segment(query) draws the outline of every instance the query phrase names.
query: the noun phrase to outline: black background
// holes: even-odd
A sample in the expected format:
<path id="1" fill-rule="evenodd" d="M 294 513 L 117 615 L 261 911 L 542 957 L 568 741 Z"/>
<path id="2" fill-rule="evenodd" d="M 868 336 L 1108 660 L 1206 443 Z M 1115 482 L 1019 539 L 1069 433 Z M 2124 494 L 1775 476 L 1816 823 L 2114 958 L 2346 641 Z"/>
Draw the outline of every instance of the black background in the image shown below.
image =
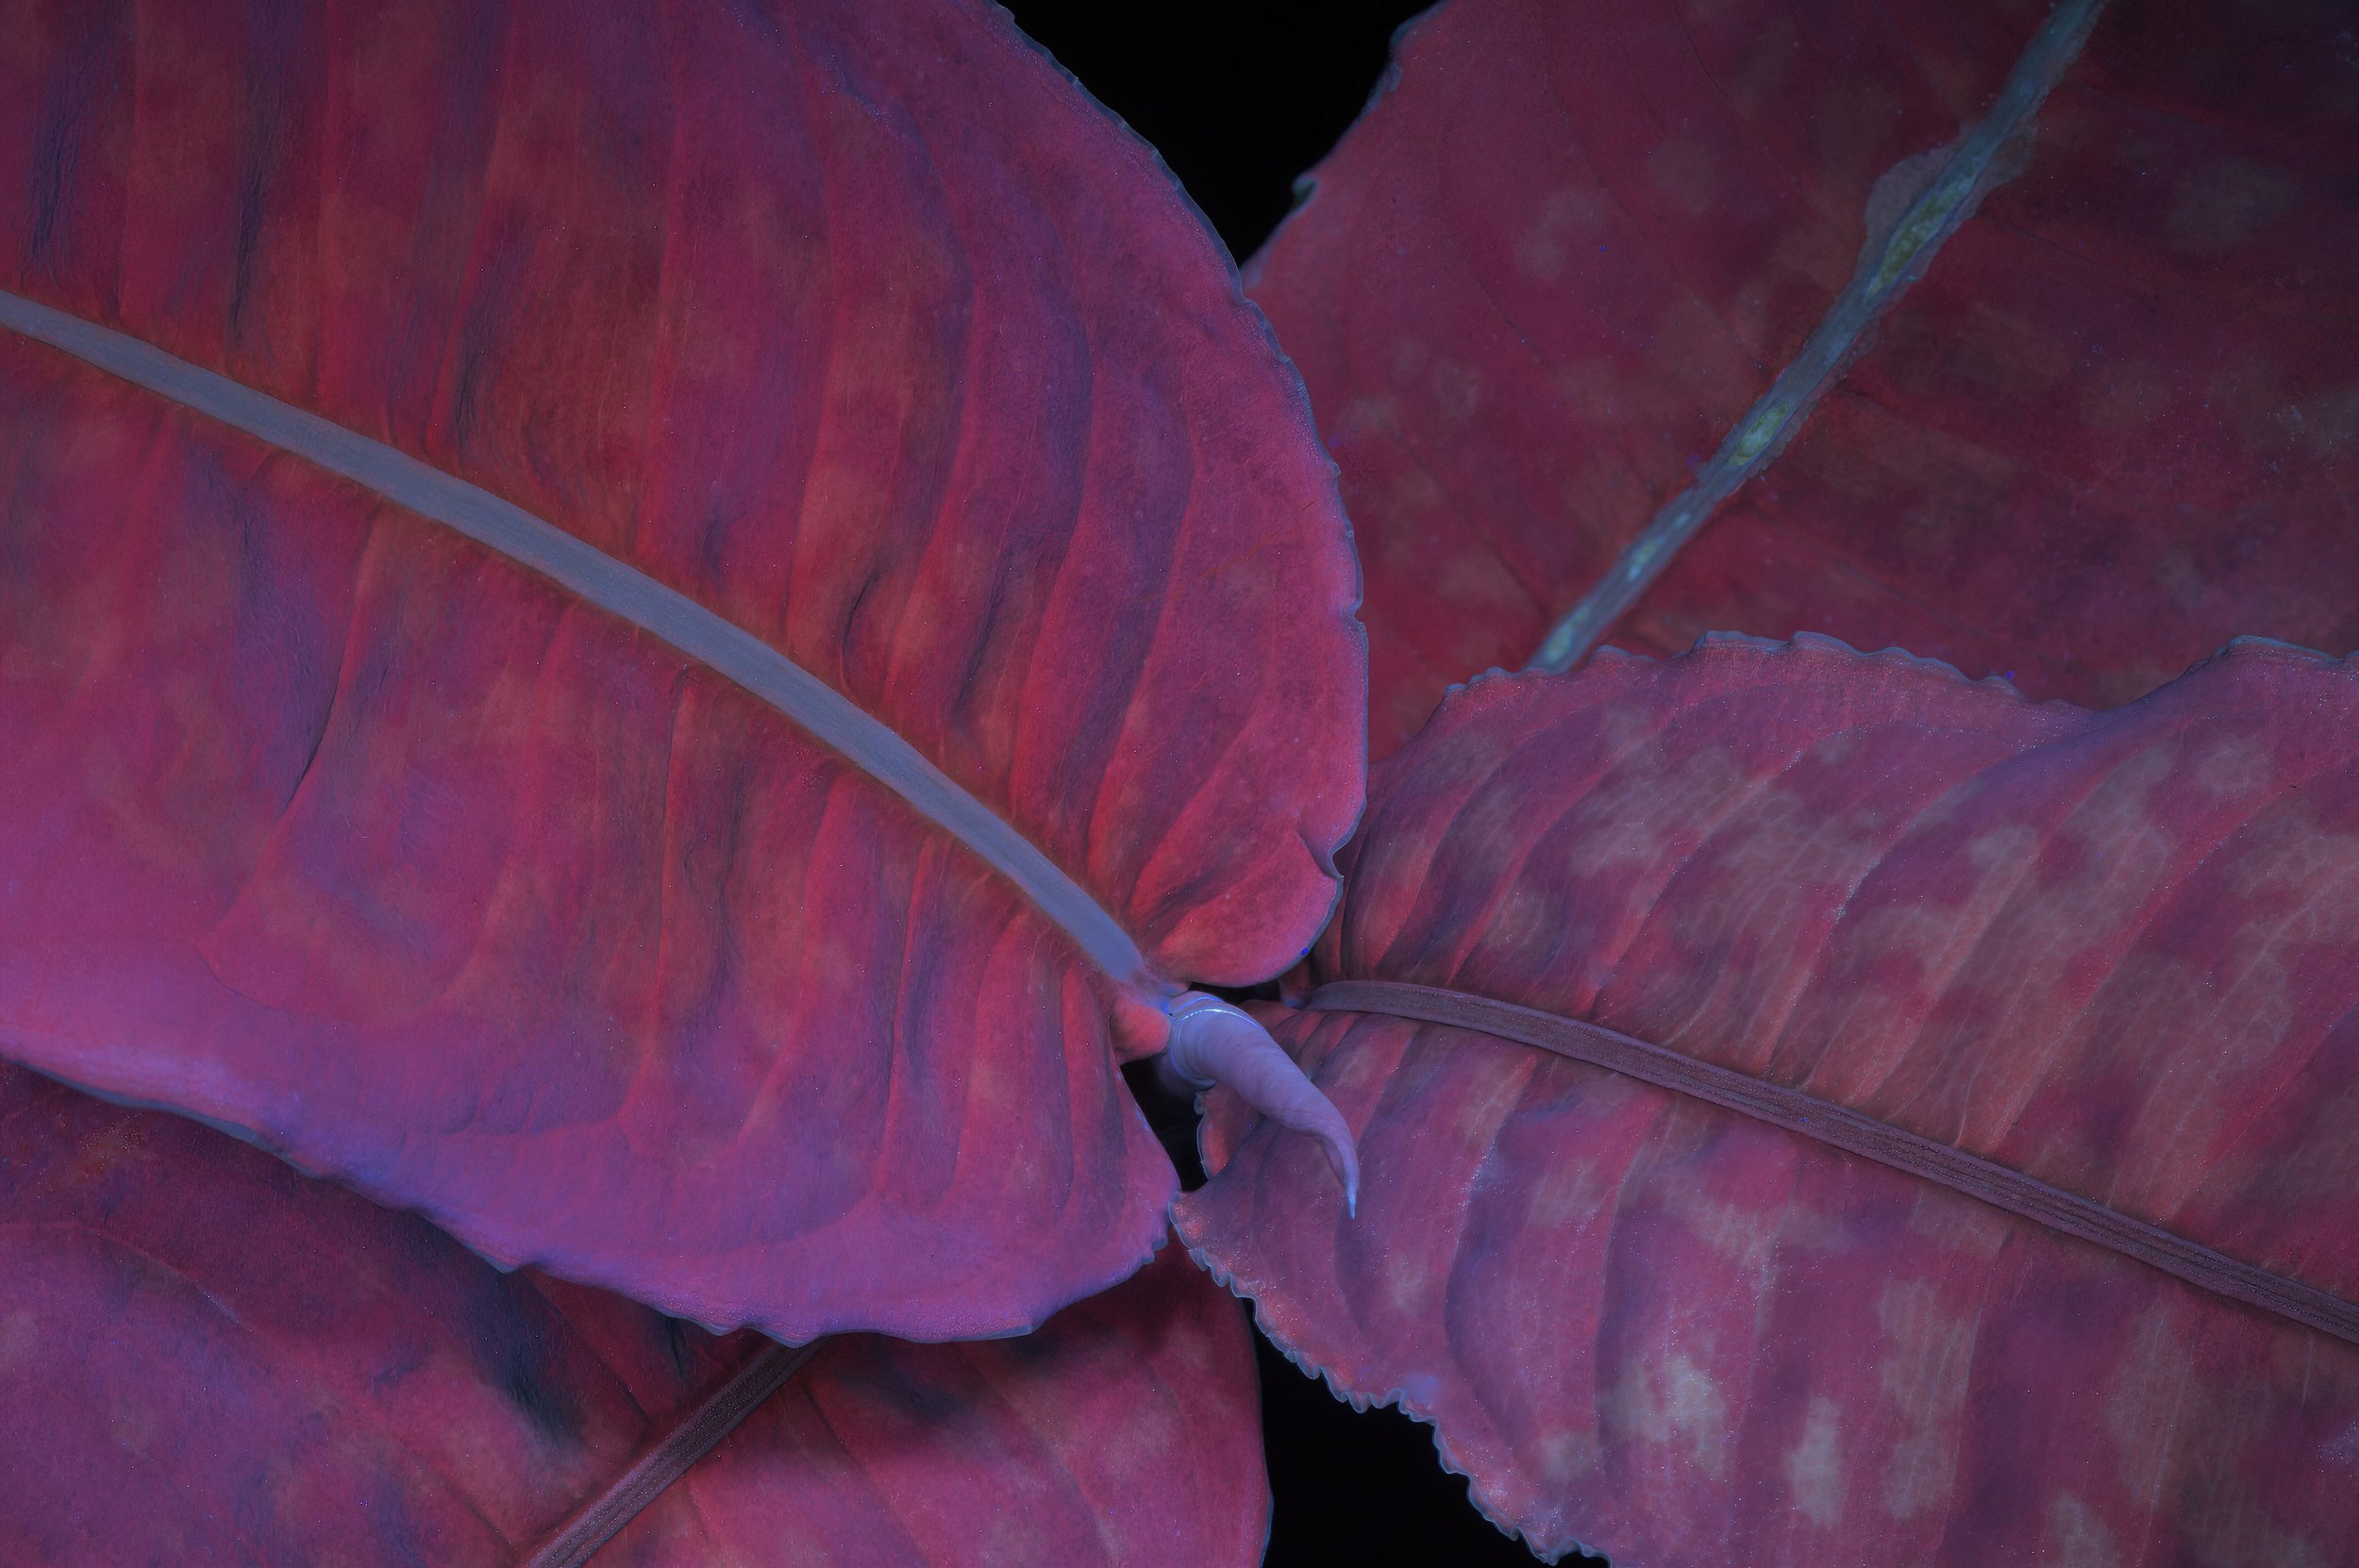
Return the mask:
<path id="1" fill-rule="evenodd" d="M 1328 152 L 1364 106 L 1386 65 L 1392 31 L 1423 7 L 1406 0 L 1263 0 L 1246 3 L 1147 3 L 1142 0 L 1020 0 L 1009 6 L 1020 25 L 1160 153 L 1242 263 L 1293 207 L 1296 181 Z M 1256 1335 L 1262 1373 L 1265 1448 L 1276 1507 L 1266 1568 L 1324 1568 L 1345 1562 L 1530 1566 L 1534 1557 L 1483 1520 L 1467 1500 L 1465 1482 L 1439 1466 L 1430 1429 L 1390 1409 L 1355 1413 Z M 1134 1074 L 1151 1121 L 1194 1184 L 1193 1126 L 1189 1108 L 1159 1097 Z"/>
<path id="2" fill-rule="evenodd" d="M 1023 0 L 1008 7 L 1020 25 L 1103 103 L 1155 146 L 1242 263 L 1292 207 L 1295 181 L 1327 153 L 1363 108 L 1386 64 L 1390 34 L 1425 5 L 1405 0 Z"/>

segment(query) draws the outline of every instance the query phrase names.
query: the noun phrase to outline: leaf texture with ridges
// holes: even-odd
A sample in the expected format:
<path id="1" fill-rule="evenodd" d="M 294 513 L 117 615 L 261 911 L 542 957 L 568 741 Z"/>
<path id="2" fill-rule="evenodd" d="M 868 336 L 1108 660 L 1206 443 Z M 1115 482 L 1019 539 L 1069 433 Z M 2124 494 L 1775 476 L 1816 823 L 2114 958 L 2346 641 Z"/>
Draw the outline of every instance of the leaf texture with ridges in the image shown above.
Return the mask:
<path id="1" fill-rule="evenodd" d="M 1492 676 L 1451 697 L 1424 734 L 1377 770 L 1344 906 L 1313 957 L 1313 977 L 1438 986 L 1577 1019 L 1867 1113 L 2350 1302 L 2359 1293 L 2359 676 L 2349 663 L 2249 641 L 2138 704 L 2104 713 L 2043 704 L 1908 656 L 1722 638 L 1671 662 L 1606 655 L 1572 676 Z M 1220 1095 L 1206 1126 L 1210 1186 L 1180 1201 L 1182 1238 L 1256 1307 L 1271 1336 L 1356 1400 L 1394 1400 L 1429 1421 L 1492 1515 L 1550 1554 L 1581 1543 L 1634 1564 L 2343 1562 L 2359 1549 L 2359 1350 L 1928 1182 L 1715 1105 L 1490 1035 L 1382 1016 L 1270 1009 L 1266 1016 L 1354 1126 L 1365 1173 L 1359 1219 L 1346 1221 L 1313 1152 L 1277 1143 Z"/>
<path id="2" fill-rule="evenodd" d="M 1155 161 L 991 8 L 936 0 L 731 12 L 694 6 L 503 7 L 451 0 L 383 15 L 364 6 L 25 8 L 0 72 L 0 185 L 33 220 L 0 232 L 0 287 L 226 377 L 520 508 L 766 644 L 871 717 L 1045 856 L 1136 942 L 1141 973 L 1109 976 L 995 869 L 831 748 L 653 633 L 377 494 L 17 334 L 0 333 L 0 535 L 11 568 L 0 584 L 0 1051 L 82 1085 L 204 1115 L 385 1201 L 421 1209 L 495 1261 L 538 1263 L 719 1326 L 749 1322 L 792 1339 L 871 1326 L 928 1339 L 1017 1330 L 1138 1267 L 1158 1235 L 1171 1174 L 1117 1080 L 1114 1058 L 1158 1044 L 1158 1002 L 1182 981 L 1245 982 L 1295 960 L 1332 902 L 1331 855 L 1359 809 L 1364 660 L 1347 529 L 1297 385 L 1199 220 Z"/>

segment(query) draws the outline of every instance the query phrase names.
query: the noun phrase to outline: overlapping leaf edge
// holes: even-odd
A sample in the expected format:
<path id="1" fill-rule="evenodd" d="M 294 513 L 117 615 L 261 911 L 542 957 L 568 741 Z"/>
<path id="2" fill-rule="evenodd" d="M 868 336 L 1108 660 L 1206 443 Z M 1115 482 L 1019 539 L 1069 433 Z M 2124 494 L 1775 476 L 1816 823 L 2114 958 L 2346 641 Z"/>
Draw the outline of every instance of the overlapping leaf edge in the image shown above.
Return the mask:
<path id="1" fill-rule="evenodd" d="M 1078 92 L 1081 113 L 1099 127 L 1120 126 L 1109 140 L 1119 144 L 1109 155 L 1116 161 L 1136 161 L 1142 153 L 1159 188 L 1144 194 L 1164 208 L 1176 201 L 1187 215 L 1181 226 L 1193 225 L 1196 249 L 1215 259 L 1226 277 L 1226 313 L 1236 317 L 1252 356 L 1268 361 L 1253 369 L 1268 371 L 1275 395 L 1289 404 L 1301 429 L 1287 434 L 1307 436 L 1311 430 L 1308 403 L 1297 374 L 1280 347 L 1265 315 L 1244 294 L 1234 265 L 1201 214 L 1150 146 L 1093 98 L 1038 45 L 1026 38 L 998 7 L 958 5 L 938 8 L 943 18 L 961 11 L 984 42 L 996 45 L 1020 43 L 1023 57 L 1050 67 L 1046 74 L 1065 97 Z M 1347 529 L 1332 551 L 1332 575 L 1336 603 L 1319 607 L 1334 624 L 1330 628 L 1347 657 L 1341 662 L 1355 666 L 1364 682 L 1366 634 L 1352 612 L 1361 593 L 1358 559 L 1349 552 Z M 1323 894 L 1326 908 L 1315 915 L 1323 919 L 1340 895 L 1340 880 L 1333 867 L 1334 853 L 1347 839 L 1364 796 L 1364 792 L 1351 799 L 1349 812 L 1325 807 L 1324 814 L 1334 819 L 1331 843 L 1316 842 L 1309 835 L 1302 836 L 1301 846 L 1328 883 Z M 1123 1006 L 1124 998 L 1110 1009 L 1110 1022 L 1117 1049 L 1125 1052 L 1152 1048 L 1159 1021 L 1149 1009 Z M 445 1213 L 442 1217 L 462 1230 L 474 1229 L 487 1249 L 511 1262 L 537 1256 L 534 1248 L 511 1244 L 517 1238 L 481 1235 L 482 1227 L 466 1226 L 464 1214 Z M 1333 497 L 1335 470 L 1331 459 L 1311 441 L 1303 440 L 1300 468 L 1316 473 L 1315 464 L 1324 461 L 1323 487 L 1330 501 Z M 724 1316 L 711 1310 L 710 1302 L 679 1297 L 668 1302 L 677 1309 L 694 1310 L 700 1316 Z M 379 1173 L 366 1165 L 357 1170 L 337 1170 L 328 1174 L 369 1176 Z M 585 1272 L 560 1259 L 544 1259 L 564 1272 Z M 1351 764 L 1364 779 L 1364 745 Z M 945 1332 L 959 1332 L 975 1326 L 962 1323 L 938 1326 Z M 1144 1253 L 1115 1274 L 1115 1278 L 1143 1262 Z M 893 1324 L 912 1332 L 923 1332 L 925 1325 Z M 1295 941 L 1315 929 L 1316 919 L 1312 919 Z M 315 1159 L 303 1167 L 325 1169 L 326 1164 Z M 1126 1102 L 1119 1109 L 1124 1116 L 1133 1115 Z M 44 1065 L 56 1070 L 62 1064 L 45 1060 Z M 1364 726 L 1364 703 L 1357 717 Z M 661 1291 L 649 1291 L 650 1297 L 661 1297 Z M 1150 1207 L 1161 1209 L 1159 1195 Z M 1036 1322 L 1046 1313 L 1034 1313 L 1031 1320 Z M 123 1087 L 100 1082 L 95 1087 Z M 1309 918 L 1313 912 L 1307 909 L 1298 912 Z M 1340 507 L 1334 512 L 1341 525 Z M 239 1135 L 253 1135 L 249 1127 Z"/>
<path id="2" fill-rule="evenodd" d="M 1521 1543 L 1542 1560 L 1554 1562 L 1575 1553 L 1605 1558 L 1602 1546 L 1579 1533 L 1551 1548 L 1530 1538 L 1481 1473 L 1454 1448 L 1434 1408 L 1399 1385 L 1359 1392 L 1301 1347 L 1249 1288 L 1213 1255 L 1213 1243 L 1188 1241 L 1188 1193 L 1174 1200 L 1175 1231 L 1193 1262 L 1251 1309 L 1257 1330 L 1301 1374 L 1321 1383 L 1332 1397 L 1359 1411 L 1390 1406 L 1430 1428 L 1437 1461 L 1447 1473 L 1465 1478 L 1469 1504 L 1503 1534 Z M 1772 656 L 1797 651 L 1898 667 L 2019 707 L 2079 713 L 2098 711 L 2063 698 L 2032 699 L 2002 676 L 1970 676 L 1949 662 L 1891 645 L 1869 653 L 1832 636 L 1803 630 L 1782 640 L 1732 631 L 1704 633 L 1685 654 L 1663 657 L 1609 644 L 1599 647 L 1586 663 L 1667 664 L 1694 654 L 1725 648 L 1750 649 Z M 1215 1089 L 1198 1096 L 1197 1147 L 1208 1183 L 1217 1179 L 1241 1143 L 1261 1126 L 1260 1119 L 1231 1093 Z M 2186 676 L 2221 661 L 2255 659 L 2359 677 L 2359 652 L 2339 656 L 2265 636 L 2245 634 L 2188 669 Z M 1454 703 L 1472 691 L 1575 680 L 1580 674 L 1494 668 L 1450 687 L 1423 727 L 1385 761 L 1388 768 L 1412 768 Z M 1290 1018 L 1303 1018 L 1298 1005 L 1312 988 L 1312 959 L 1287 977 L 1287 1002 L 1255 1005 L 1274 1031 Z M 1347 885 L 1358 846 L 1345 851 Z M 2012 1223 L 2048 1235 L 2035 1222 L 2013 1218 Z M 1510 1049 L 1538 1049 L 1512 1042 L 1501 1042 Z M 1331 923 L 1319 945 L 1335 932 Z"/>

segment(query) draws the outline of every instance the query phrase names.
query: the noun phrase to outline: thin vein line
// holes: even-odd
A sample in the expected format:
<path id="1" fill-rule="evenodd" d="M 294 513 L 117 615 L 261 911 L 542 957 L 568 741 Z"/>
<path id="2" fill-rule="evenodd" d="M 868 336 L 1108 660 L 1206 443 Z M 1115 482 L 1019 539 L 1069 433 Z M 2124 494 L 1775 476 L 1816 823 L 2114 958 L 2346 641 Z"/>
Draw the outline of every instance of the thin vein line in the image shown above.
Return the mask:
<path id="1" fill-rule="evenodd" d="M 1452 1026 L 1530 1045 L 1720 1107 L 1932 1183 L 2154 1268 L 2194 1287 L 2359 1346 L 2359 1304 L 2234 1258 L 2013 1169 L 1864 1114 L 1852 1108 L 1676 1052 L 1598 1025 L 1464 993 L 1397 982 L 1339 981 L 1321 986 L 1308 1000 L 1310 1009 L 1378 1014 Z"/>
<path id="2" fill-rule="evenodd" d="M 1118 983 L 1152 990 L 1145 959 L 1127 931 L 1085 891 L 1019 832 L 944 774 L 897 733 L 759 638 L 672 588 L 506 500 L 395 449 L 115 330 L 0 290 L 0 325 L 353 481 L 553 580 L 584 600 L 646 631 L 743 688 L 796 723 L 1017 884 L 1035 906 Z"/>
<path id="3" fill-rule="evenodd" d="M 578 1568 L 672 1483 L 727 1437 L 757 1408 L 778 1390 L 816 1353 L 820 1341 L 800 1347 L 770 1343 L 734 1374 L 663 1439 L 573 1516 L 565 1526 L 524 1563 L 523 1568 Z"/>
<path id="4" fill-rule="evenodd" d="M 1862 263 L 1799 353 L 1733 427 L 1693 483 L 1661 509 L 1583 598 L 1549 629 L 1529 667 L 1561 673 L 1583 659 L 1647 590 L 1725 500 L 1777 456 L 1786 440 L 1841 374 L 1863 331 L 1919 275 L 1988 190 L 1997 155 L 2040 105 L 2082 49 L 2104 0 L 2061 0 L 2021 55 L 1990 109 L 1956 144 L 1939 172 L 1896 223 L 1881 248 Z"/>

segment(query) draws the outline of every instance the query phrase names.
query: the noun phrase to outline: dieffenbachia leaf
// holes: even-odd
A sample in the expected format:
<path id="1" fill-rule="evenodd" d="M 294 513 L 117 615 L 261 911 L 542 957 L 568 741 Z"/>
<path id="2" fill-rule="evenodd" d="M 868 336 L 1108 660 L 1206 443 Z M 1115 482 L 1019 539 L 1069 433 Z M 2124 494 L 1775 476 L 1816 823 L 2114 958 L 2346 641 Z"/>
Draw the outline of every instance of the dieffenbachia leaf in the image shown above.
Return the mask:
<path id="1" fill-rule="evenodd" d="M 2241 634 L 2343 650 L 2359 643 L 2359 569 L 2351 498 L 2359 489 L 2359 97 L 2351 92 L 2348 7 L 2325 0 L 2222 7 L 2193 0 L 1698 4 L 1678 0 L 1452 0 L 1403 34 L 1391 84 L 1315 176 L 1315 192 L 1246 274 L 1304 377 L 1339 464 L 1366 572 L 1377 754 L 1413 735 L 1447 686 L 1488 668 L 1574 659 L 1601 639 L 1668 654 L 1709 630 L 1825 631 L 1865 648 L 1894 644 L 2086 705 L 2126 702 Z"/>
<path id="2" fill-rule="evenodd" d="M 109 1106 L 14 1068 L 0 1068 L 0 1558 L 24 1566 L 143 1563 L 521 1566 L 648 1451 L 689 1425 L 753 1358 L 791 1356 L 749 1331 L 720 1340 L 615 1295 L 523 1272 L 503 1275 L 417 1217 L 382 1209 L 184 1119 Z M 1172 1247 L 1136 1277 L 1018 1340 L 923 1346 L 864 1335 L 830 1340 L 594 1555 L 598 1568 L 1064 1564 L 1180 1568 L 1256 1562 L 1268 1521 L 1251 1343 L 1237 1308 Z"/>
<path id="3" fill-rule="evenodd" d="M 538 1263 L 715 1326 L 751 1323 L 791 1339 L 863 1326 L 930 1338 L 1016 1330 L 1138 1267 L 1159 1236 L 1171 1172 L 1117 1081 L 1116 1055 L 1155 1048 L 1183 981 L 1250 982 L 1296 960 L 1332 903 L 1331 854 L 1359 809 L 1364 671 L 1347 530 L 1297 386 L 1205 227 L 1152 158 L 989 7 L 941 0 L 828 0 L 737 9 L 688 4 L 203 4 L 13 8 L 0 67 L 0 1052 L 109 1095 L 197 1113 L 385 1202 L 420 1209 L 494 1260 Z"/>
<path id="4" fill-rule="evenodd" d="M 1666 663 L 1611 655 L 1570 676 L 1493 676 L 1450 697 L 1423 734 L 1376 770 L 1340 912 L 1313 956 L 1311 1006 L 1276 1026 L 1357 1132 L 1364 1174 L 1358 1219 L 1346 1220 L 1314 1145 L 1275 1141 L 1218 1095 L 1206 1132 L 1210 1185 L 1181 1201 L 1181 1236 L 1256 1306 L 1270 1335 L 1356 1400 L 1394 1400 L 1427 1420 L 1490 1514 L 1550 1554 L 1582 1542 L 1620 1561 L 1760 1568 L 1833 1563 L 2334 1564 L 2359 1557 L 2359 665 L 2248 642 L 2129 708 L 2087 712 L 1895 654 L 1866 658 L 1822 638 L 1779 646 L 1736 638 Z"/>

